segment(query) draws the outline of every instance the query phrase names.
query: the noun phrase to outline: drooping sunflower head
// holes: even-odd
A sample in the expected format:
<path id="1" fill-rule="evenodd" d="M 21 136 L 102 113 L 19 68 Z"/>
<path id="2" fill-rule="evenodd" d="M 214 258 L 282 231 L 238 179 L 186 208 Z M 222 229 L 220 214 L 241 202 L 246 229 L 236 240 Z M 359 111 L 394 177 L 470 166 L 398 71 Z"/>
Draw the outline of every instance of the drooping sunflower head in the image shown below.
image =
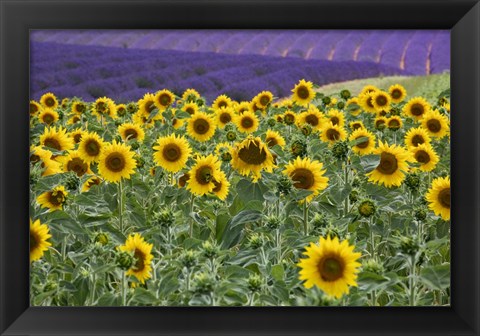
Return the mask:
<path id="1" fill-rule="evenodd" d="M 365 129 L 365 127 L 362 121 L 358 120 L 359 121 L 353 121 L 349 123 L 349 128 L 353 131 L 360 129 Z"/>
<path id="2" fill-rule="evenodd" d="M 423 118 L 423 117 L 431 108 L 430 104 L 423 98 L 421 97 L 413 97 L 415 98 L 410 99 L 404 106 L 402 110 L 405 115 L 413 118 L 418 121 Z"/>
<path id="3" fill-rule="evenodd" d="M 59 105 L 58 99 L 57 98 L 53 93 L 49 92 L 41 96 L 40 100 L 40 104 L 45 108 L 53 109 L 55 110 Z"/>
<path id="4" fill-rule="evenodd" d="M 54 124 L 59 120 L 59 114 L 55 111 L 52 109 L 48 108 L 44 108 L 40 113 L 38 117 L 39 121 L 49 126 L 53 125 Z"/>
<path id="5" fill-rule="evenodd" d="M 33 100 L 31 100 L 29 104 L 29 112 L 31 117 L 36 116 L 41 112 L 42 108 L 42 106 L 37 102 Z"/>
<path id="6" fill-rule="evenodd" d="M 78 151 L 81 156 L 86 162 L 90 163 L 98 160 L 103 150 L 104 146 L 104 142 L 102 138 L 98 134 L 94 132 L 85 132 L 82 136 L 79 144 Z"/>
<path id="7" fill-rule="evenodd" d="M 386 92 L 379 90 L 372 94 L 372 104 L 377 112 L 384 111 L 389 109 L 391 103 L 391 99 L 390 95 Z"/>
<path id="8" fill-rule="evenodd" d="M 179 171 L 184 168 L 190 155 L 192 150 L 189 145 L 187 140 L 182 136 L 177 136 L 174 134 L 166 137 L 160 137 L 157 141 L 155 146 L 153 147 L 155 151 L 154 156 L 154 160 L 157 165 L 170 172 L 174 173 Z"/>
<path id="9" fill-rule="evenodd" d="M 113 100 L 109 98 L 105 97 L 101 97 L 96 100 L 93 104 L 93 114 L 97 115 L 99 117 L 103 117 L 108 116 L 112 118 L 116 118 L 116 106 Z"/>
<path id="10" fill-rule="evenodd" d="M 440 177 L 433 180 L 429 190 L 426 195 L 427 202 L 430 209 L 437 215 L 442 217 L 442 219 L 446 221 L 450 219 L 451 198 L 450 183 L 450 177 L 448 176 L 446 177 Z"/>
<path id="11" fill-rule="evenodd" d="M 320 137 L 323 142 L 326 142 L 332 145 L 333 144 L 338 141 L 342 141 L 346 139 L 347 134 L 344 128 L 337 125 L 333 125 L 330 123 L 326 123 L 326 125 L 321 129 L 321 133 Z"/>
<path id="12" fill-rule="evenodd" d="M 63 171 L 66 172 L 73 171 L 79 178 L 86 174 L 91 174 L 90 166 L 88 162 L 85 161 L 78 151 L 69 151 L 68 155 L 57 158 L 62 165 Z"/>
<path id="13" fill-rule="evenodd" d="M 405 178 L 405 173 L 408 172 L 408 161 L 411 161 L 411 154 L 403 147 L 395 145 L 389 145 L 386 143 L 379 142 L 377 149 L 372 153 L 380 155 L 380 160 L 378 165 L 374 170 L 367 174 L 369 177 L 369 181 L 388 187 L 396 186 L 400 186 Z"/>
<path id="14" fill-rule="evenodd" d="M 415 147 L 410 147 L 410 150 L 415 161 L 420 164 L 419 169 L 426 172 L 431 171 L 434 169 L 439 161 L 439 158 L 432 146 L 429 144 L 420 144 Z"/>
<path id="15" fill-rule="evenodd" d="M 387 119 L 387 126 L 390 130 L 394 130 L 395 131 L 399 129 L 403 126 L 403 122 L 401 118 L 398 116 L 394 115 Z"/>
<path id="16" fill-rule="evenodd" d="M 134 139 L 139 142 L 143 142 L 143 141 L 145 137 L 145 133 L 143 129 L 139 125 L 132 123 L 124 123 L 118 127 L 118 131 L 120 135 L 124 141 L 132 140 Z"/>
<path id="17" fill-rule="evenodd" d="M 197 112 L 188 119 L 187 128 L 187 134 L 194 139 L 200 142 L 205 142 L 212 138 L 215 133 L 216 125 L 215 121 L 212 116 L 202 112 Z"/>
<path id="18" fill-rule="evenodd" d="M 213 178 L 213 182 L 215 186 L 212 191 L 212 193 L 216 195 L 219 199 L 223 201 L 227 198 L 229 191 L 230 184 L 224 172 L 223 171 L 219 171 L 218 178 Z"/>
<path id="19" fill-rule="evenodd" d="M 227 142 L 222 142 L 224 143 L 219 143 L 215 148 L 215 154 L 219 157 L 222 162 L 230 162 L 232 158 L 232 152 L 233 148 L 231 144 Z"/>
<path id="20" fill-rule="evenodd" d="M 199 111 L 199 109 L 198 105 L 194 102 L 187 102 L 189 103 L 185 103 L 182 107 L 182 111 L 189 113 L 191 115 L 192 115 Z"/>
<path id="21" fill-rule="evenodd" d="M 343 113 L 336 109 L 330 109 L 327 115 L 328 122 L 329 121 L 332 125 L 341 127 L 342 129 L 345 125 L 345 117 Z"/>
<path id="22" fill-rule="evenodd" d="M 347 240 L 340 242 L 336 236 L 334 239 L 320 237 L 318 244 L 311 243 L 306 249 L 304 253 L 306 257 L 297 264 L 301 269 L 299 272 L 299 280 L 305 280 L 304 284 L 305 288 L 309 289 L 315 285 L 328 295 L 339 298 L 345 294 L 349 294 L 349 286 L 357 286 L 356 279 L 359 271 L 360 263 L 356 261 L 361 257 L 360 253 L 354 251 L 355 246 L 349 244 Z"/>
<path id="23" fill-rule="evenodd" d="M 100 154 L 98 169 L 101 176 L 108 182 L 119 182 L 122 178 L 129 179 L 131 175 L 135 173 L 136 161 L 134 158 L 134 154 L 127 145 L 118 143 L 115 140 L 113 143 L 107 144 L 104 146 Z"/>
<path id="24" fill-rule="evenodd" d="M 220 170 L 221 165 L 216 156 L 209 154 L 211 155 L 205 156 L 201 156 L 196 159 L 196 163 L 188 173 L 189 178 L 187 182 L 187 189 L 191 191 L 195 195 L 201 196 L 206 194 L 212 192 L 215 187 L 214 181 L 219 181 L 221 178 Z"/>
<path id="25" fill-rule="evenodd" d="M 313 89 L 313 83 L 309 81 L 304 81 L 306 80 L 302 79 L 295 86 L 292 90 L 293 93 L 292 100 L 299 105 L 305 106 L 309 104 L 313 99 L 315 97 L 315 93 Z"/>
<path id="26" fill-rule="evenodd" d="M 424 114 L 424 116 L 421 121 L 422 126 L 427 132 L 431 137 L 441 138 L 447 135 L 449 130 L 449 121 L 447 117 L 443 115 L 437 110 L 430 110 Z"/>
<path id="27" fill-rule="evenodd" d="M 357 143 L 352 146 L 352 150 L 356 153 L 362 155 L 367 155 L 372 153 L 375 148 L 375 141 L 376 143 L 375 135 L 366 129 L 360 128 L 351 133 L 348 141 L 354 141 Z"/>
<path id="28" fill-rule="evenodd" d="M 67 134 L 65 129 L 61 127 L 57 129 L 53 127 L 46 127 L 43 133 L 40 137 L 40 145 L 59 151 L 69 150 L 73 149 L 74 145 L 73 141 Z"/>
<path id="29" fill-rule="evenodd" d="M 215 110 L 219 109 L 223 107 L 231 107 L 232 105 L 232 101 L 228 96 L 224 95 L 221 95 L 217 97 L 212 104 L 212 108 Z"/>
<path id="30" fill-rule="evenodd" d="M 285 140 L 277 131 L 267 130 L 265 137 L 265 142 L 270 148 L 275 146 L 276 145 L 280 145 L 278 146 L 283 147 L 286 145 L 286 141 Z"/>
<path id="31" fill-rule="evenodd" d="M 325 171 L 323 168 L 323 164 L 315 160 L 312 160 L 306 157 L 302 158 L 298 157 L 286 165 L 283 173 L 291 179 L 295 188 L 312 191 L 312 193 L 305 198 L 306 202 L 311 202 L 315 196 L 319 194 L 319 192 L 327 188 L 329 179 L 328 177 L 324 176 Z"/>
<path id="32" fill-rule="evenodd" d="M 89 178 L 83 183 L 81 190 L 82 192 L 86 192 L 90 190 L 93 186 L 97 186 L 101 184 L 102 183 L 102 179 L 100 177 L 96 176 L 93 176 Z"/>
<path id="33" fill-rule="evenodd" d="M 43 208 L 48 208 L 50 211 L 61 210 L 67 198 L 68 192 L 66 191 L 64 186 L 57 186 L 51 190 L 43 193 L 38 196 L 37 199 L 38 204 Z"/>
<path id="34" fill-rule="evenodd" d="M 422 127 L 417 127 L 419 128 L 412 128 L 406 133 L 405 138 L 405 143 L 408 148 L 415 147 L 422 144 L 427 144 L 427 145 L 431 143 L 431 139 L 426 130 Z"/>
<path id="35" fill-rule="evenodd" d="M 233 108 L 229 107 L 224 107 L 217 110 L 216 111 L 216 115 L 217 125 L 221 128 L 222 128 L 227 124 L 234 121 L 235 116 Z"/>
<path id="36" fill-rule="evenodd" d="M 83 114 L 87 112 L 87 106 L 84 102 L 80 101 L 74 101 L 71 107 L 71 112 L 78 115 Z"/>
<path id="37" fill-rule="evenodd" d="M 154 100 L 155 106 L 161 111 L 165 110 L 167 108 L 172 105 L 175 99 L 175 98 L 174 94 L 170 91 L 166 89 L 165 89 L 158 91 L 155 95 Z"/>
<path id="38" fill-rule="evenodd" d="M 232 166 L 233 168 L 237 169 L 240 174 L 246 176 L 252 175 L 254 181 L 258 180 L 262 169 L 271 172 L 274 166 L 274 159 L 267 145 L 258 137 L 249 136 L 235 147 L 233 151 Z"/>
<path id="39" fill-rule="evenodd" d="M 126 241 L 125 244 L 118 247 L 119 251 L 125 252 L 132 253 L 134 260 L 131 267 L 127 270 L 126 275 L 133 276 L 137 278 L 140 283 L 144 284 L 151 276 L 152 267 L 151 265 L 153 258 L 152 252 L 153 245 L 146 242 L 144 238 L 138 233 L 129 236 Z"/>
<path id="40" fill-rule="evenodd" d="M 50 151 L 42 149 L 42 146 L 31 146 L 30 153 L 30 163 L 33 165 L 40 165 L 44 169 L 41 176 L 47 176 L 57 174 L 62 172 L 61 165 L 60 163 L 52 159 L 52 154 Z"/>
<path id="41" fill-rule="evenodd" d="M 256 102 L 258 106 L 262 107 L 263 110 L 265 108 L 272 102 L 273 98 L 273 94 L 269 91 L 263 91 L 253 98 Z"/>
<path id="42" fill-rule="evenodd" d="M 259 120 L 255 113 L 248 111 L 246 111 L 242 114 L 235 117 L 235 123 L 237 126 L 238 130 L 244 133 L 250 133 L 255 132 L 258 128 L 259 124 Z"/>
<path id="43" fill-rule="evenodd" d="M 30 218 L 30 233 L 29 237 L 30 253 L 30 262 L 38 260 L 42 258 L 44 254 L 52 244 L 48 240 L 52 237 L 46 224 L 42 224 L 38 219 L 33 222 Z"/>
<path id="44" fill-rule="evenodd" d="M 402 85 L 398 84 L 397 84 L 390 86 L 388 91 L 391 98 L 392 102 L 396 103 L 400 103 L 401 102 L 406 98 L 407 94 L 406 90 L 405 89 Z"/>

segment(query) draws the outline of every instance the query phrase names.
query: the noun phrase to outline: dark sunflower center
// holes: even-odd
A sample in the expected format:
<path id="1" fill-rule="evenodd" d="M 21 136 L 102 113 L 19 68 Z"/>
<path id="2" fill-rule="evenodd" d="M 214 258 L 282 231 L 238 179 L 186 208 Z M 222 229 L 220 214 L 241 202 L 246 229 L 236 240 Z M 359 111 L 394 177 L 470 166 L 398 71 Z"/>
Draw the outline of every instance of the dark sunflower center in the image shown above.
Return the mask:
<path id="1" fill-rule="evenodd" d="M 337 130 L 333 129 L 328 129 L 326 132 L 327 139 L 329 139 L 331 141 L 335 141 L 339 139 L 340 138 L 340 134 Z"/>
<path id="2" fill-rule="evenodd" d="M 375 100 L 376 104 L 380 106 L 384 106 L 386 105 L 388 101 L 386 97 L 382 95 L 378 95 L 380 96 L 377 96 Z"/>
<path id="3" fill-rule="evenodd" d="M 99 112 L 104 113 L 106 110 L 106 104 L 104 102 L 100 102 L 96 104 L 96 108 Z"/>
<path id="4" fill-rule="evenodd" d="M 254 122 L 251 118 L 247 116 L 247 117 L 242 118 L 241 123 L 242 127 L 247 129 L 252 127 L 254 123 Z"/>
<path id="5" fill-rule="evenodd" d="M 429 154 L 425 151 L 424 150 L 420 150 L 415 153 L 415 159 L 420 163 L 425 164 L 429 162 L 430 162 L 430 158 Z"/>
<path id="6" fill-rule="evenodd" d="M 77 135 L 76 133 L 73 137 L 75 143 L 79 143 L 81 140 L 82 136 L 79 132 Z"/>
<path id="7" fill-rule="evenodd" d="M 305 121 L 309 124 L 313 126 L 317 126 L 319 124 L 319 120 L 317 116 L 313 114 L 309 114 L 305 119 Z"/>
<path id="8" fill-rule="evenodd" d="M 335 116 L 333 117 L 331 117 L 330 120 L 333 125 L 338 125 L 339 123 L 339 118 Z"/>
<path id="9" fill-rule="evenodd" d="M 119 116 L 124 116 L 126 113 L 126 109 L 122 107 L 121 107 L 117 109 L 117 112 Z"/>
<path id="10" fill-rule="evenodd" d="M 145 109 L 148 113 L 152 113 L 153 110 L 155 110 L 155 103 L 153 101 L 149 101 L 145 103 Z"/>
<path id="11" fill-rule="evenodd" d="M 67 169 L 68 171 L 72 171 L 76 173 L 78 177 L 82 176 L 86 173 L 88 169 L 88 165 L 80 158 L 74 158 L 68 162 L 67 165 Z"/>
<path id="12" fill-rule="evenodd" d="M 427 127 L 431 132 L 436 133 L 440 131 L 441 129 L 441 124 L 439 120 L 433 119 L 431 119 L 427 121 Z"/>
<path id="13" fill-rule="evenodd" d="M 450 202 L 451 198 L 450 193 L 450 188 L 446 188 L 446 189 L 441 190 L 438 195 L 438 201 L 440 202 L 442 206 L 446 208 L 450 208 Z"/>
<path id="14" fill-rule="evenodd" d="M 272 147 L 278 144 L 278 142 L 276 138 L 272 137 L 266 139 L 266 142 L 269 147 Z"/>
<path id="15" fill-rule="evenodd" d="M 35 104 L 31 103 L 29 106 L 29 108 L 30 114 L 34 114 L 38 112 L 38 106 Z"/>
<path id="16" fill-rule="evenodd" d="M 270 101 L 269 97 L 265 95 L 263 96 L 261 96 L 260 101 L 260 103 L 264 106 L 266 106 Z"/>
<path id="17" fill-rule="evenodd" d="M 185 111 L 191 115 L 192 115 L 196 112 L 195 111 L 192 107 L 188 107 L 184 110 L 187 110 Z"/>
<path id="18" fill-rule="evenodd" d="M 53 98 L 49 97 L 45 100 L 45 104 L 49 107 L 53 107 L 55 104 L 55 100 Z"/>
<path id="19" fill-rule="evenodd" d="M 120 153 L 116 152 L 112 152 L 114 153 L 109 154 L 106 159 L 105 162 L 106 167 L 111 171 L 115 172 L 119 172 L 123 170 L 124 169 L 126 164 L 124 156 Z"/>
<path id="20" fill-rule="evenodd" d="M 286 123 L 289 124 L 293 123 L 295 120 L 295 116 L 292 114 L 286 114 L 284 117 Z"/>
<path id="21" fill-rule="evenodd" d="M 226 101 L 220 101 L 218 104 L 219 109 L 220 108 L 229 106 L 228 105 Z"/>
<path id="22" fill-rule="evenodd" d="M 179 178 L 179 183 L 180 187 L 184 187 L 185 186 L 187 181 L 190 179 L 190 175 L 187 173 L 183 175 Z"/>
<path id="23" fill-rule="evenodd" d="M 44 142 L 44 146 L 56 149 L 57 150 L 61 150 L 61 146 L 59 141 L 57 139 L 53 138 L 46 138 Z"/>
<path id="24" fill-rule="evenodd" d="M 367 104 L 370 108 L 374 108 L 372 100 L 373 100 L 373 97 L 369 97 L 366 102 Z"/>
<path id="25" fill-rule="evenodd" d="M 423 137 L 424 136 L 422 136 L 418 134 L 417 134 L 412 137 L 412 144 L 416 147 L 420 144 L 426 143 L 425 142 L 425 141 Z"/>
<path id="26" fill-rule="evenodd" d="M 231 121 L 232 119 L 230 114 L 225 112 L 220 115 L 220 121 L 224 124 L 225 124 Z"/>
<path id="27" fill-rule="evenodd" d="M 34 164 L 40 161 L 40 157 L 38 155 L 32 154 L 30 157 L 30 162 L 34 163 Z"/>
<path id="28" fill-rule="evenodd" d="M 135 261 L 135 265 L 134 263 L 133 269 L 138 272 L 142 271 L 145 267 L 145 256 L 143 252 L 137 249 L 135 249 L 134 255 Z"/>
<path id="29" fill-rule="evenodd" d="M 211 167 L 209 166 L 203 166 L 197 169 L 195 177 L 197 182 L 202 185 L 204 185 L 208 184 L 212 181 L 213 175 L 213 171 Z"/>
<path id="30" fill-rule="evenodd" d="M 72 122 L 75 123 L 79 122 L 80 120 L 81 119 L 77 116 L 75 116 L 72 118 Z"/>
<path id="31" fill-rule="evenodd" d="M 85 106 L 83 104 L 80 104 L 76 105 L 76 112 L 81 113 L 83 113 L 85 110 Z"/>
<path id="32" fill-rule="evenodd" d="M 309 98 L 310 94 L 308 88 L 304 86 L 301 86 L 297 88 L 297 94 L 301 99 L 305 99 Z"/>
<path id="33" fill-rule="evenodd" d="M 397 99 L 401 98 L 402 97 L 402 93 L 401 90 L 397 89 L 393 89 L 395 90 L 392 90 L 391 94 L 392 98 Z"/>
<path id="34" fill-rule="evenodd" d="M 30 237 L 29 242 L 30 252 L 31 252 L 38 247 L 39 243 L 39 238 L 38 240 L 37 234 L 31 231 L 30 232 Z"/>
<path id="35" fill-rule="evenodd" d="M 100 147 L 97 141 L 95 140 L 89 140 L 85 145 L 85 149 L 89 156 L 96 156 L 98 155 L 100 151 Z"/>
<path id="36" fill-rule="evenodd" d="M 376 169 L 382 173 L 383 174 L 390 175 L 396 172 L 398 168 L 398 164 L 396 156 L 390 153 L 382 152 L 380 162 Z"/>
<path id="37" fill-rule="evenodd" d="M 55 206 L 58 206 L 64 203 L 65 201 L 65 196 L 62 191 L 51 191 L 49 195 L 49 202 Z"/>
<path id="38" fill-rule="evenodd" d="M 166 106 L 170 105 L 171 101 L 171 97 L 167 94 L 163 94 L 159 97 L 159 101 L 161 105 Z"/>
<path id="39" fill-rule="evenodd" d="M 425 111 L 424 106 L 421 104 L 416 103 L 412 105 L 410 109 L 412 114 L 412 115 L 417 116 L 422 116 Z"/>
<path id="40" fill-rule="evenodd" d="M 220 191 L 222 187 L 222 183 L 215 180 L 213 180 L 213 182 L 215 186 L 213 190 L 213 192 L 218 192 Z"/>
<path id="41" fill-rule="evenodd" d="M 193 126 L 194 130 L 196 133 L 201 135 L 206 133 L 209 131 L 210 127 L 210 125 L 208 121 L 204 119 L 197 119 L 196 121 L 195 119 Z"/>
<path id="42" fill-rule="evenodd" d="M 390 128 L 398 129 L 400 126 L 400 122 L 398 120 L 394 119 L 390 120 L 389 119 L 388 126 Z"/>
<path id="43" fill-rule="evenodd" d="M 354 123 L 352 126 L 353 130 L 356 130 L 361 128 L 361 124 L 358 123 Z"/>
<path id="44" fill-rule="evenodd" d="M 356 143 L 356 147 L 363 149 L 368 147 L 369 143 L 369 139 L 367 136 L 366 139 L 362 141 L 357 144 Z M 362 135 L 360 138 L 363 137 Z"/>
<path id="45" fill-rule="evenodd" d="M 53 115 L 49 114 L 45 114 L 47 115 L 44 115 L 43 119 L 46 124 L 51 124 L 54 120 L 54 119 Z"/>
<path id="46" fill-rule="evenodd" d="M 344 265 L 342 261 L 337 259 L 334 255 L 333 257 L 328 257 L 324 259 L 319 263 L 318 270 L 322 279 L 323 280 L 329 282 L 335 281 L 343 276 Z"/>
<path id="47" fill-rule="evenodd" d="M 313 174 L 310 170 L 303 168 L 299 168 L 295 170 L 291 173 L 291 178 L 294 182 L 294 186 L 299 189 L 309 189 L 314 185 L 315 181 L 314 175 Z"/>
<path id="48" fill-rule="evenodd" d="M 87 188 L 88 186 L 89 188 L 93 186 L 94 185 L 99 185 L 101 181 L 100 180 L 99 178 L 94 178 L 90 180 L 89 180 L 87 184 Z"/>
<path id="49" fill-rule="evenodd" d="M 162 153 L 164 158 L 165 159 L 170 162 L 176 162 L 181 156 L 181 150 L 179 146 L 175 144 L 167 144 L 164 148 Z"/>
<path id="50" fill-rule="evenodd" d="M 248 164 L 257 165 L 263 164 L 266 160 L 267 156 L 267 154 L 265 150 L 260 148 L 259 144 L 255 141 L 251 143 L 247 146 L 246 146 L 239 150 L 238 155 L 240 159 Z"/>
<path id="51" fill-rule="evenodd" d="M 131 129 L 126 129 L 125 132 L 125 138 L 128 139 L 136 139 L 138 136 L 137 130 L 129 128 Z"/>
<path id="52" fill-rule="evenodd" d="M 385 121 L 383 120 L 377 120 L 375 124 L 377 128 L 378 127 L 382 125 L 385 124 Z"/>

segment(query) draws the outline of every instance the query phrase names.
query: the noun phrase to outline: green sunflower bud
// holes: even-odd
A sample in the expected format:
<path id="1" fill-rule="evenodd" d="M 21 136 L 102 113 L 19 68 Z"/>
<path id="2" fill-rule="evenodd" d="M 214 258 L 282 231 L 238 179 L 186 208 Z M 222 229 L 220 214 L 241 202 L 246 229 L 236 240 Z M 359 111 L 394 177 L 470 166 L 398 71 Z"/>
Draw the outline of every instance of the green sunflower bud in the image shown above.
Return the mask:
<path id="1" fill-rule="evenodd" d="M 191 250 L 187 250 L 182 253 L 180 257 L 180 262 L 184 267 L 189 268 L 193 267 L 197 262 L 197 254 L 195 251 Z"/>
<path id="2" fill-rule="evenodd" d="M 337 108 L 341 110 L 345 108 L 345 103 L 343 102 L 338 102 L 336 106 Z"/>
<path id="3" fill-rule="evenodd" d="M 281 175 L 277 183 L 277 189 L 279 193 L 287 195 L 291 191 L 293 186 L 290 178 L 284 175 Z"/>
<path id="4" fill-rule="evenodd" d="M 274 127 L 276 124 L 276 120 L 273 118 L 269 118 L 267 122 L 268 126 L 270 127 Z"/>
<path id="5" fill-rule="evenodd" d="M 349 199 L 351 203 L 354 203 L 358 201 L 359 195 L 359 191 L 357 189 L 353 189 L 350 193 L 349 195 Z"/>
<path id="6" fill-rule="evenodd" d="M 358 213 L 362 216 L 366 218 L 370 217 L 374 215 L 376 211 L 376 207 L 373 201 L 366 199 L 368 200 L 363 200 L 358 206 Z"/>
<path id="7" fill-rule="evenodd" d="M 262 236 L 256 233 L 253 233 L 248 239 L 248 244 L 251 248 L 256 249 L 260 248 L 263 245 L 264 241 Z"/>
<path id="8" fill-rule="evenodd" d="M 139 143 L 136 139 L 133 139 L 129 141 L 129 145 L 130 145 L 132 150 L 136 150 L 140 148 L 140 144 Z"/>
<path id="9" fill-rule="evenodd" d="M 258 274 L 254 274 L 250 275 L 247 281 L 247 285 L 249 290 L 252 292 L 257 292 L 261 290 L 263 286 L 263 281 L 262 277 Z"/>
<path id="10" fill-rule="evenodd" d="M 212 292 L 214 288 L 215 282 L 214 278 L 209 274 L 207 273 L 200 273 L 194 276 L 193 283 L 194 292 L 201 294 L 207 294 Z"/>
<path id="11" fill-rule="evenodd" d="M 341 161 L 345 161 L 347 157 L 349 149 L 348 143 L 345 141 L 338 141 L 333 144 L 333 145 L 331 150 L 333 155 L 336 159 Z"/>
<path id="12" fill-rule="evenodd" d="M 365 261 L 362 266 L 364 271 L 373 273 L 378 274 L 383 274 L 384 270 L 384 268 L 382 264 L 378 261 L 373 259 L 369 259 Z"/>
<path id="13" fill-rule="evenodd" d="M 173 225 L 175 220 L 175 217 L 173 211 L 169 209 L 167 209 L 161 211 L 157 213 L 154 213 L 153 220 L 154 225 L 156 225 L 162 227 L 169 227 Z"/>
<path id="14" fill-rule="evenodd" d="M 327 105 L 331 103 L 331 98 L 327 96 L 324 96 L 322 99 L 322 103 L 325 105 Z"/>
<path id="15" fill-rule="evenodd" d="M 226 139 L 229 141 L 235 141 L 237 137 L 236 133 L 233 131 L 228 131 L 226 134 Z"/>
<path id="16" fill-rule="evenodd" d="M 65 185 L 68 190 L 71 191 L 77 190 L 79 186 L 80 182 L 79 178 L 78 177 L 75 173 L 71 172 L 73 173 L 69 174 L 65 182 Z"/>
<path id="17" fill-rule="evenodd" d="M 294 156 L 299 157 L 304 157 L 307 153 L 307 146 L 304 140 L 300 139 L 294 140 L 291 146 L 291 151 Z"/>
<path id="18" fill-rule="evenodd" d="M 216 257 L 217 256 L 218 256 L 220 250 L 218 246 L 215 245 L 208 241 L 206 241 L 202 244 L 203 254 L 206 258 L 207 258 L 211 259 Z"/>
<path id="19" fill-rule="evenodd" d="M 415 210 L 414 216 L 417 221 L 421 221 L 425 220 L 427 216 L 427 212 L 426 209 L 422 208 L 419 208 Z"/>
<path id="20" fill-rule="evenodd" d="M 400 242 L 399 247 L 402 253 L 407 255 L 414 256 L 419 250 L 419 244 L 416 238 L 417 237 L 408 237 L 402 236 L 404 237 L 400 237 Z"/>
<path id="21" fill-rule="evenodd" d="M 328 222 L 324 215 L 319 213 L 315 213 L 314 217 L 311 222 L 311 224 L 312 228 L 316 229 L 320 229 L 325 228 L 328 224 Z"/>
<path id="22" fill-rule="evenodd" d="M 304 124 L 301 128 L 302 133 L 306 136 L 308 136 L 312 133 L 312 129 L 311 125 L 307 124 Z"/>
<path id="23" fill-rule="evenodd" d="M 274 230 L 280 227 L 281 223 L 280 218 L 274 215 L 273 215 L 266 217 L 266 225 L 269 229 Z"/>
<path id="24" fill-rule="evenodd" d="M 351 92 L 349 90 L 345 89 L 340 92 L 340 96 L 345 100 L 348 100 L 351 96 Z"/>
<path id="25" fill-rule="evenodd" d="M 420 179 L 420 175 L 419 177 L 418 173 L 408 173 L 405 179 L 405 184 L 410 191 L 413 192 L 417 191 L 419 189 L 421 180 Z"/>
<path id="26" fill-rule="evenodd" d="M 127 104 L 126 109 L 129 114 L 135 114 L 133 113 L 137 112 L 138 108 L 137 104 L 133 102 Z"/>
<path id="27" fill-rule="evenodd" d="M 117 266 L 121 268 L 123 270 L 127 270 L 131 268 L 134 264 L 135 260 L 133 255 L 127 252 L 121 252 L 117 254 L 116 262 Z"/>
<path id="28" fill-rule="evenodd" d="M 100 243 L 102 245 L 107 245 L 109 242 L 109 238 L 108 234 L 104 233 L 98 233 L 95 237 L 94 241 L 97 243 Z"/>

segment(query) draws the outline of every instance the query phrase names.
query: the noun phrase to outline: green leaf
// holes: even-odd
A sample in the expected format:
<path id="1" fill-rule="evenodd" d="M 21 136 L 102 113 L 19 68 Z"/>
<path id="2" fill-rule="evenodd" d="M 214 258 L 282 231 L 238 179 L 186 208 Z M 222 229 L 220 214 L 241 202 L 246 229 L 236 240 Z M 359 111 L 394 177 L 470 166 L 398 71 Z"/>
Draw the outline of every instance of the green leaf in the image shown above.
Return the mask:
<path id="1" fill-rule="evenodd" d="M 238 195 L 245 203 L 252 200 L 257 200 L 262 201 L 264 200 L 263 195 L 265 193 L 269 190 L 261 181 L 254 183 L 246 179 L 241 179 L 236 186 Z"/>
<path id="2" fill-rule="evenodd" d="M 347 185 L 342 187 L 336 186 L 331 188 L 330 190 L 330 194 L 336 204 L 339 204 L 345 200 L 349 195 L 352 190 L 352 188 L 350 184 Z"/>
<path id="3" fill-rule="evenodd" d="M 225 214 L 220 214 L 217 216 L 215 221 L 216 223 L 215 232 L 216 230 L 216 238 L 218 242 L 220 242 L 228 222 L 231 217 L 227 214 L 223 213 Z"/>
<path id="4" fill-rule="evenodd" d="M 132 298 L 132 300 L 141 304 L 152 304 L 157 301 L 157 299 L 153 294 L 152 292 L 144 288 L 140 287 L 136 288 Z"/>
<path id="5" fill-rule="evenodd" d="M 450 264 L 443 264 L 445 265 L 440 265 L 423 268 L 420 273 L 420 278 L 423 283 L 429 288 L 433 290 L 441 290 L 450 287 Z"/>
<path id="6" fill-rule="evenodd" d="M 276 280 L 279 281 L 283 281 L 284 277 L 284 269 L 282 264 L 279 264 L 272 266 L 271 273 L 272 277 Z"/>
<path id="7" fill-rule="evenodd" d="M 366 174 L 372 171 L 377 167 L 380 162 L 380 157 L 381 156 L 372 154 L 373 155 L 369 155 L 363 156 L 360 158 L 361 164 Z"/>
<path id="8" fill-rule="evenodd" d="M 376 290 L 384 287 L 388 284 L 389 280 L 387 277 L 371 272 L 363 272 L 359 275 L 358 280 L 359 288 L 364 291 L 369 292 L 373 290 Z"/>
<path id="9" fill-rule="evenodd" d="M 229 248 L 233 246 L 238 243 L 240 234 L 245 224 L 253 222 L 261 218 L 262 214 L 260 211 L 254 210 L 243 210 L 231 219 L 229 220 L 223 233 L 221 241 L 224 248 Z"/>
<path id="10" fill-rule="evenodd" d="M 120 297 L 111 293 L 106 293 L 100 297 L 97 302 L 97 305 L 100 306 L 119 306 L 120 304 Z"/>
<path id="11" fill-rule="evenodd" d="M 175 118 L 178 119 L 186 119 L 191 117 L 191 116 L 188 112 L 182 111 L 177 111 L 175 115 Z"/>

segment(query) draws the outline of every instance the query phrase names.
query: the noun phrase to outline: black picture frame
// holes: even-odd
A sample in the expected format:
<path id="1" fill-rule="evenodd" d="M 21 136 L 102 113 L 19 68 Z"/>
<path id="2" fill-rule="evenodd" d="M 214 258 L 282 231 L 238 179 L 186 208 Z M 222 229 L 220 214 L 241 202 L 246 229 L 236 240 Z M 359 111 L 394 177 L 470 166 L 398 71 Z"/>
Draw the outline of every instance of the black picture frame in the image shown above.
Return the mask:
<path id="1" fill-rule="evenodd" d="M 480 335 L 480 223 L 479 218 L 480 136 L 480 75 L 480 3 L 470 0 L 428 0 L 407 1 L 337 0 L 221 1 L 217 0 L 195 1 L 122 0 L 116 1 L 0 0 L 1 47 L 0 122 L 0 331 L 2 335 L 227 335 Z M 360 29 L 451 29 L 451 115 L 452 251 L 451 307 L 388 307 L 380 308 L 326 307 L 222 308 L 166 307 L 144 308 L 126 307 L 120 308 L 29 307 L 29 258 L 27 248 L 28 236 L 29 116 L 27 112 L 29 99 L 29 29 L 84 29 L 124 29 L 205 28 Z"/>

